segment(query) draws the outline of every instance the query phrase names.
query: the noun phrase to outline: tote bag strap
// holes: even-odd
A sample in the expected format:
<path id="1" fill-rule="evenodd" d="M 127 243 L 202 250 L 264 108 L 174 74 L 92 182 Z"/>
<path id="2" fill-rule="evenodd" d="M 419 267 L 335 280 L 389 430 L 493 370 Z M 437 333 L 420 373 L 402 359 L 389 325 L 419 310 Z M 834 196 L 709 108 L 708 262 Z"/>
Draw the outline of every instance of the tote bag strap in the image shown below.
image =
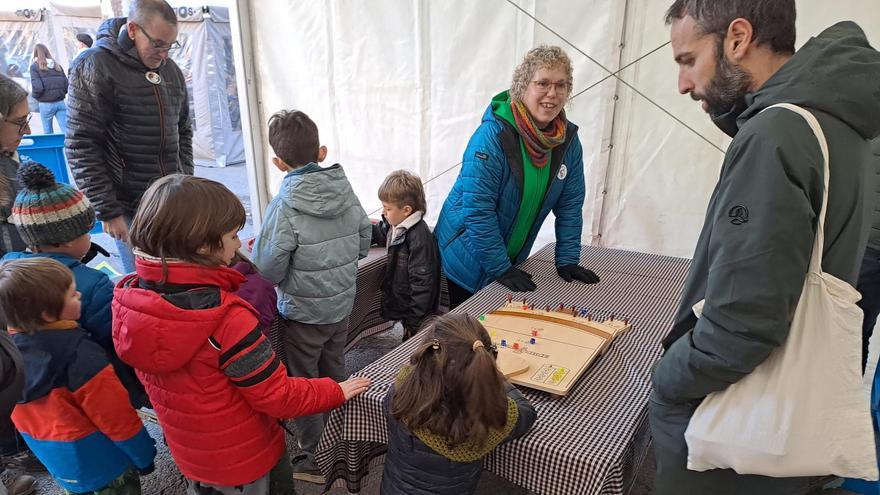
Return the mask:
<path id="1" fill-rule="evenodd" d="M 793 104 L 785 103 L 781 103 L 770 106 L 761 112 L 773 108 L 785 108 L 802 116 L 806 121 L 816 137 L 820 146 L 824 163 L 823 166 L 823 177 L 824 183 L 822 204 L 817 224 L 815 240 L 810 265 L 810 271 L 816 273 L 822 273 L 821 265 L 824 252 L 824 229 L 828 198 L 830 174 L 828 145 L 823 131 L 818 121 L 813 114 L 803 108 Z"/>

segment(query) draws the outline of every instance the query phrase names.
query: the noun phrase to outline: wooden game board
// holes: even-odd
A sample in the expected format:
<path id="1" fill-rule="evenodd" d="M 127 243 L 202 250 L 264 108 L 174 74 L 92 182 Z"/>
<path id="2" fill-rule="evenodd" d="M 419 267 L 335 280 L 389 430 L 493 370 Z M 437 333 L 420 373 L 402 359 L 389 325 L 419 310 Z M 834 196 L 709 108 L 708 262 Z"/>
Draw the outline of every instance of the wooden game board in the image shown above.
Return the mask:
<path id="1" fill-rule="evenodd" d="M 489 333 L 498 350 L 498 367 L 515 384 L 537 389 L 561 396 L 565 396 L 580 376 L 607 348 L 615 337 L 632 327 L 628 321 L 612 318 L 603 322 L 593 321 L 590 314 L 577 308 L 538 309 L 520 302 L 510 301 L 498 309 L 480 317 L 481 322 Z"/>

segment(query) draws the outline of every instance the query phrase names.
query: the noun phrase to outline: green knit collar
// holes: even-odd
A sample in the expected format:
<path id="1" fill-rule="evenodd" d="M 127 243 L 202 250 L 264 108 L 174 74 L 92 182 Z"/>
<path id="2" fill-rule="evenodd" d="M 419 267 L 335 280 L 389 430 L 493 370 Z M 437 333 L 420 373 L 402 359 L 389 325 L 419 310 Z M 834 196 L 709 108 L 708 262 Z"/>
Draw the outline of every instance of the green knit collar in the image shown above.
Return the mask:
<path id="1" fill-rule="evenodd" d="M 499 429 L 491 428 L 484 446 L 469 440 L 455 447 L 450 448 L 444 436 L 430 432 L 426 427 L 411 431 L 415 436 L 436 453 L 455 462 L 468 463 L 479 460 L 487 455 L 505 440 L 511 433 L 518 420 L 518 409 L 515 401 L 508 396 L 507 420 L 503 428 Z M 407 365 L 402 367 L 396 379 L 395 386 L 399 389 L 413 368 Z"/>

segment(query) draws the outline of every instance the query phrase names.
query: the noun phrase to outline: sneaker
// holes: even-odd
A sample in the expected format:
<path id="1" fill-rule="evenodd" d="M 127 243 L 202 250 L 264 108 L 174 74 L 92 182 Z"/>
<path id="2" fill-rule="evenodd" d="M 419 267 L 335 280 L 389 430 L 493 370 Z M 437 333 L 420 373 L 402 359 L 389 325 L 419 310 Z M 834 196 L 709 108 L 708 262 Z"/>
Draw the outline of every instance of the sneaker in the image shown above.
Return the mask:
<path id="1" fill-rule="evenodd" d="M 32 476 L 26 475 L 22 475 L 14 476 L 7 471 L 2 474 L 2 482 L 8 493 L 8 495 L 30 495 L 34 494 L 36 489 L 35 485 L 36 481 Z"/>
<path id="2" fill-rule="evenodd" d="M 46 468 L 33 453 L 31 450 L 27 449 L 16 454 L 4 457 L 3 460 L 7 467 L 30 473 L 36 473 L 47 472 Z"/>
<path id="3" fill-rule="evenodd" d="M 322 485 L 326 485 L 326 481 L 324 476 L 318 467 L 314 462 L 309 461 L 307 457 L 303 455 L 304 456 L 297 456 L 293 461 L 293 479 Z"/>

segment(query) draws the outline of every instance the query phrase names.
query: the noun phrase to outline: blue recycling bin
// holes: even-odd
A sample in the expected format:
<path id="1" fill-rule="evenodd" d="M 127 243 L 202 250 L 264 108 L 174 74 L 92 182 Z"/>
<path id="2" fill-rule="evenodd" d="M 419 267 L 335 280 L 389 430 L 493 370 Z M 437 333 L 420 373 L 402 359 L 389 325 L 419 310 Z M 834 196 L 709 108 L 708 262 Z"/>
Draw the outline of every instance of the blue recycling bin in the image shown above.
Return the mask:
<path id="1" fill-rule="evenodd" d="M 56 133 L 57 134 L 26 135 L 19 146 L 18 151 L 22 162 L 30 160 L 43 164 L 53 172 L 57 182 L 73 185 L 64 154 L 64 134 Z M 102 233 L 101 222 L 97 222 L 91 233 L 93 234 Z"/>

